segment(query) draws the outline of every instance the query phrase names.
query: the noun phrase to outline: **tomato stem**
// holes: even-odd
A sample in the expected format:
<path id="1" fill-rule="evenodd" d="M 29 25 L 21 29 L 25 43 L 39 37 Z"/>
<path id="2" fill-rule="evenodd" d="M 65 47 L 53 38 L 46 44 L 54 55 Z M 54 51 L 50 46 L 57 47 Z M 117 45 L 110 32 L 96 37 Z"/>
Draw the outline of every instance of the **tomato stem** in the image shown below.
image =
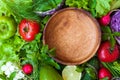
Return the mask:
<path id="1" fill-rule="evenodd" d="M 28 27 L 26 26 L 23 30 L 26 32 L 28 32 Z"/>
<path id="2" fill-rule="evenodd" d="M 111 55 L 114 50 L 114 47 L 113 47 L 109 48 L 109 50 L 110 53 Z"/>

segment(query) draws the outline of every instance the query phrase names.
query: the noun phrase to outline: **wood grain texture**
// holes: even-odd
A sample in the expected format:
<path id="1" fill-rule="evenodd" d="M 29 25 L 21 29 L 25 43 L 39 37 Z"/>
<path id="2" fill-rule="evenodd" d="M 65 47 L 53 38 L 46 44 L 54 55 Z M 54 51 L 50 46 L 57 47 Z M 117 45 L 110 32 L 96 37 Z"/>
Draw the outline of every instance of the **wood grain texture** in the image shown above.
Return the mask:
<path id="1" fill-rule="evenodd" d="M 87 61 L 94 56 L 100 44 L 101 38 L 101 34 L 100 27 L 95 19 L 87 12 L 81 9 L 71 8 L 66 8 L 59 11 L 52 16 L 48 22 L 44 30 L 43 37 L 44 44 L 47 44 L 51 50 L 51 48 L 53 48 L 57 49 L 56 50 L 55 56 L 52 57 L 58 62 L 62 64 L 69 65 L 76 65 L 81 64 Z"/>

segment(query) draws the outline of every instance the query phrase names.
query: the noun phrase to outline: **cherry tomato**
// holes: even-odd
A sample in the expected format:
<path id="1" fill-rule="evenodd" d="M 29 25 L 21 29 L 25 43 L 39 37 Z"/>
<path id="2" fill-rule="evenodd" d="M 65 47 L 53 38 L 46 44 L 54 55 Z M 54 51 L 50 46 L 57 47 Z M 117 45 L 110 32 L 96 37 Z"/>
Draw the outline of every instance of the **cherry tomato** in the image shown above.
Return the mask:
<path id="1" fill-rule="evenodd" d="M 25 74 L 27 74 L 27 75 L 32 73 L 33 71 L 33 66 L 30 64 L 26 64 L 22 66 L 22 69 Z"/>
<path id="2" fill-rule="evenodd" d="M 111 43 L 107 41 L 103 43 L 102 43 L 99 48 L 98 51 L 98 57 L 100 61 L 105 62 L 112 62 L 116 60 L 119 56 L 119 52 L 117 44 L 113 47 L 115 48 L 111 48 L 110 44 Z"/>
<path id="3" fill-rule="evenodd" d="M 40 28 L 39 24 L 36 22 L 36 21 L 24 19 L 20 22 L 19 27 L 19 32 L 22 38 L 26 41 L 31 41 L 35 39 L 35 36 L 38 32 L 39 34 Z"/>
<path id="4" fill-rule="evenodd" d="M 99 80 L 104 80 L 102 79 L 107 78 L 107 80 L 111 80 L 112 76 L 111 72 L 106 68 L 102 67 L 102 69 L 101 67 L 98 73 Z"/>

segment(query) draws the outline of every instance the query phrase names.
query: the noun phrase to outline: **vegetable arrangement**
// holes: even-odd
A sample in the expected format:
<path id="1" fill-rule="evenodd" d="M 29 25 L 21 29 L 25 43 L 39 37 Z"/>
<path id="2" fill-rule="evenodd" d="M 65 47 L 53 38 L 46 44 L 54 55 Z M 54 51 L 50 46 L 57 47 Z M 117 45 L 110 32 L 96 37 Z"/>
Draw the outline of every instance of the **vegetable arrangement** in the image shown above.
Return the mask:
<path id="1" fill-rule="evenodd" d="M 47 0 L 49 1 L 43 0 L 1 0 L 0 3 L 0 57 L 0 80 L 71 80 L 103 80 L 120 79 L 120 59 L 119 55 L 120 55 L 119 49 L 120 41 L 120 22 L 120 9 L 119 11 L 120 5 L 120 0 Z M 97 19 L 101 27 L 102 37 L 101 45 L 100 46 L 95 56 L 87 62 L 80 65 L 69 66 L 60 64 L 53 60 L 49 55 L 49 54 L 54 55 L 55 53 L 55 49 L 49 49 L 49 46 L 43 44 L 42 39 L 44 26 L 45 26 L 48 20 L 56 11 L 67 7 L 72 7 L 81 8 L 89 12 L 93 17 Z M 76 75 L 71 77 L 71 75 L 69 74 Z"/>

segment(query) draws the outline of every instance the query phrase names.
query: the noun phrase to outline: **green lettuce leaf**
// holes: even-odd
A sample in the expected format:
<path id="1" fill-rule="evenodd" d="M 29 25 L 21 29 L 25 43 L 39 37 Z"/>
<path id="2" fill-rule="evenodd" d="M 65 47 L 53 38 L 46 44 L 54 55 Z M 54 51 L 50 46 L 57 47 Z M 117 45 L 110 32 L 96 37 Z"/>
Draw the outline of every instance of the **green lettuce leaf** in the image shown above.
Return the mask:
<path id="1" fill-rule="evenodd" d="M 112 0 L 111 3 L 111 10 L 115 9 L 120 8 L 120 0 Z"/>
<path id="2" fill-rule="evenodd" d="M 17 65 L 20 61 L 19 56 L 20 55 L 16 53 L 19 52 L 21 48 L 25 43 L 18 35 L 15 35 L 15 36 L 9 39 L 4 41 L 0 41 L 0 67 L 7 62 L 10 61 L 14 63 L 17 63 Z M 1 74 L 1 69 L 0 72 Z"/>
<path id="3" fill-rule="evenodd" d="M 35 11 L 45 11 L 50 10 L 57 7 L 62 1 L 63 0 L 33 0 L 34 4 L 33 6 Z"/>
<path id="4" fill-rule="evenodd" d="M 88 10 L 89 8 L 88 9 L 88 4 L 89 0 L 66 0 L 65 4 L 68 6 L 73 7 L 82 8 Z"/>
<path id="5" fill-rule="evenodd" d="M 95 0 L 97 1 L 96 8 L 96 13 L 98 17 L 100 17 L 106 14 L 110 11 L 110 4 L 111 0 Z"/>
<path id="6" fill-rule="evenodd" d="M 100 17 L 106 14 L 110 11 L 110 6 L 111 0 L 66 0 L 65 4 L 70 7 L 75 7 L 84 9 L 88 11 L 95 17 Z"/>
<path id="7" fill-rule="evenodd" d="M 0 3 L 0 16 L 10 16 L 8 17 L 12 16 L 16 21 L 17 22 L 19 23 L 21 19 L 21 17 L 19 17 L 19 16 L 14 14 L 13 11 L 15 10 L 10 9 L 10 8 L 4 1 L 6 0 L 1 0 Z"/>
<path id="8" fill-rule="evenodd" d="M 39 19 L 40 19 L 38 15 L 37 16 L 35 12 L 34 14 L 33 7 L 33 1 L 31 0 L 2 0 L 0 1 L 4 4 L 3 6 L 2 4 L 1 7 L 4 7 L 4 6 L 5 5 L 5 7 L 4 12 L 5 11 L 8 10 L 7 13 L 12 13 L 12 15 L 16 20 L 18 23 L 20 22 L 22 18 L 25 18 L 34 20 L 39 21 Z"/>

